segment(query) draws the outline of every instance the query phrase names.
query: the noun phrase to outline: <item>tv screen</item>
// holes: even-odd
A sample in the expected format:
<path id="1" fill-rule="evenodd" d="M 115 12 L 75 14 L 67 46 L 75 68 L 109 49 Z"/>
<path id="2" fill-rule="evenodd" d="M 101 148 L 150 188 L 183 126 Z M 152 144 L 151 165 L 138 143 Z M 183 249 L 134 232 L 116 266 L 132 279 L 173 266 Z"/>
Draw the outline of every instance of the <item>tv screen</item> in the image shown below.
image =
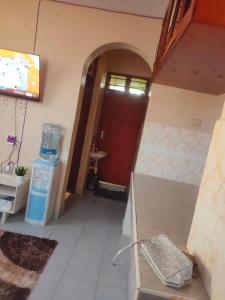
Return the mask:
<path id="1" fill-rule="evenodd" d="M 0 93 L 11 96 L 23 98 L 38 101 L 40 96 L 39 93 L 39 78 L 40 64 L 40 60 L 39 56 L 30 54 L 23 53 L 2 49 L 0 49 Z"/>

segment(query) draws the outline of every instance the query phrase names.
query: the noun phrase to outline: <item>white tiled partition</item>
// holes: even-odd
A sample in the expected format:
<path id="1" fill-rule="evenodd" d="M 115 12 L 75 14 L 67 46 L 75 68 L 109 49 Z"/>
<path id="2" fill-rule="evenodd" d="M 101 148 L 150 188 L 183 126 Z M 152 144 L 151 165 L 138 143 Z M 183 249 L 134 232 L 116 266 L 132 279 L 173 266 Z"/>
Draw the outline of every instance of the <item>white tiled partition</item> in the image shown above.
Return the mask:
<path id="1" fill-rule="evenodd" d="M 199 186 L 211 138 L 211 134 L 195 129 L 195 130 L 152 122 L 147 121 L 145 124 L 137 160 L 135 172 L 154 176 L 178 181 L 193 184 Z"/>

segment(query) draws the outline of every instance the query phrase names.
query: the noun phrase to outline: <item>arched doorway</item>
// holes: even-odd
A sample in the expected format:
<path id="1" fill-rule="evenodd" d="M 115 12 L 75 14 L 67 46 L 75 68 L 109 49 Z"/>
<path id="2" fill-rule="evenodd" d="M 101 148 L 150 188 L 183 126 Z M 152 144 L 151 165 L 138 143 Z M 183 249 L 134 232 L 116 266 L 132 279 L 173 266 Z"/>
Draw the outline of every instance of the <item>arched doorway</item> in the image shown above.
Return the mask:
<path id="1" fill-rule="evenodd" d="M 88 58 L 84 67 L 83 82 L 85 83 L 81 87 L 75 125 L 76 135 L 72 157 L 71 166 L 68 170 L 70 174 L 68 182 L 68 191 L 74 193 L 82 193 L 85 185 L 89 161 L 89 154 L 94 145 L 100 150 L 107 152 L 107 157 L 100 162 L 100 176 L 103 180 L 116 185 L 127 186 L 128 184 L 130 172 L 134 169 L 139 142 L 143 123 L 148 102 L 148 96 L 151 71 L 149 66 L 144 59 L 135 49 L 130 50 L 120 44 L 115 44 L 102 47 L 97 50 Z M 107 136 L 103 137 L 102 125 L 107 128 Z M 113 85 L 113 82 L 119 82 L 119 85 Z"/>

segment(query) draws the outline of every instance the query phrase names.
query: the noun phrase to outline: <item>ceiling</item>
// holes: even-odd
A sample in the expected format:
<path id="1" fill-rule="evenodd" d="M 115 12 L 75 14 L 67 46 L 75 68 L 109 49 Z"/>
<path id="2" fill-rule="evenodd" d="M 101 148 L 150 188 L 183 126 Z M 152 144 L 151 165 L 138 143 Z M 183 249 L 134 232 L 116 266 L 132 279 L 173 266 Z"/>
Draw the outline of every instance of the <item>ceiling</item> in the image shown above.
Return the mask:
<path id="1" fill-rule="evenodd" d="M 67 3 L 76 5 L 89 7 L 101 9 L 111 11 L 126 13 L 132 14 L 149 17 L 162 18 L 164 17 L 165 11 L 169 0 L 55 0 L 55 1 Z"/>

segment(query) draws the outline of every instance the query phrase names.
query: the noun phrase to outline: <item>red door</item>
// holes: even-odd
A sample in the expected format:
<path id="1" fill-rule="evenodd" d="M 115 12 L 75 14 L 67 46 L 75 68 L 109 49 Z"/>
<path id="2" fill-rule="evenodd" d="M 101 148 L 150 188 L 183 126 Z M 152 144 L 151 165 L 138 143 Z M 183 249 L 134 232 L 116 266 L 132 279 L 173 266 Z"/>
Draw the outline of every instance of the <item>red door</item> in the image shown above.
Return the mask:
<path id="1" fill-rule="evenodd" d="M 111 91 L 104 96 L 103 106 L 102 110 L 100 123 L 96 141 L 97 148 L 108 153 L 107 157 L 103 159 L 99 162 L 99 174 L 101 180 L 119 185 L 128 186 L 131 172 L 132 171 L 138 145 L 140 133 L 144 118 L 146 108 L 147 100 L 146 96 L 139 96 L 120 93 L 115 91 Z"/>

